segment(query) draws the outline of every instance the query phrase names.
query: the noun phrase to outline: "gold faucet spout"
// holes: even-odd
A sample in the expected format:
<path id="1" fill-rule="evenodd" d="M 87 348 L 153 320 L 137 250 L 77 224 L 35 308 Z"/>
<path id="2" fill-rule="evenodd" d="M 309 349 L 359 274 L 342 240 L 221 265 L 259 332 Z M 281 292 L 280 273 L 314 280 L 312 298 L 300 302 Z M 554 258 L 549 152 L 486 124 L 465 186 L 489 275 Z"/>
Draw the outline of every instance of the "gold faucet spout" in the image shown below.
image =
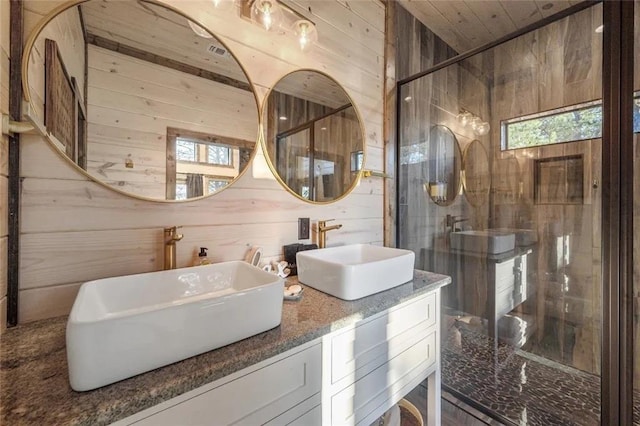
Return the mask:
<path id="1" fill-rule="evenodd" d="M 335 220 L 334 219 L 322 220 L 318 221 L 317 229 L 318 239 L 318 248 L 326 248 L 326 232 L 331 230 L 340 229 L 342 226 L 342 224 L 338 224 L 329 226 L 326 225 L 327 222 Z"/>
<path id="2" fill-rule="evenodd" d="M 164 229 L 164 270 L 176 269 L 176 242 L 181 240 L 183 238 L 183 234 L 180 234 L 176 231 L 181 227 L 175 226 L 167 228 Z"/>

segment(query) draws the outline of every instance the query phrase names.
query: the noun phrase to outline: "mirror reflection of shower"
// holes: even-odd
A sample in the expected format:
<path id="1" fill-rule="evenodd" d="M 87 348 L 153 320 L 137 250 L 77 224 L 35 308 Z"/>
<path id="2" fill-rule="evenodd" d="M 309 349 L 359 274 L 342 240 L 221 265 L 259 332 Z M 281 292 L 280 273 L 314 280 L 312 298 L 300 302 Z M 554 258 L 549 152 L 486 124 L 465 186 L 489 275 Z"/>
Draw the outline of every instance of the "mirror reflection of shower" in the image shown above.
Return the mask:
<path id="1" fill-rule="evenodd" d="M 432 201 L 439 205 L 448 205 L 453 202 L 459 191 L 461 181 L 460 177 L 461 159 L 461 154 L 458 142 L 454 134 L 448 127 L 441 125 L 436 125 L 431 127 L 429 134 L 427 170 L 427 175 L 426 182 L 424 186 L 425 191 Z"/>

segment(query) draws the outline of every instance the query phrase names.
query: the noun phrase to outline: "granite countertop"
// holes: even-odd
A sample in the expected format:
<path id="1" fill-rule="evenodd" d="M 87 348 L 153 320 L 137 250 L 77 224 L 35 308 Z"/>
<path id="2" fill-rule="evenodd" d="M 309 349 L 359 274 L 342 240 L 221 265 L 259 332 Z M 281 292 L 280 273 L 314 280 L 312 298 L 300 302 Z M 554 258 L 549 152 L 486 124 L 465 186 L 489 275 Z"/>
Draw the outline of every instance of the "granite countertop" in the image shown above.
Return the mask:
<path id="1" fill-rule="evenodd" d="M 306 286 L 301 301 L 284 301 L 281 326 L 235 343 L 113 384 L 89 392 L 75 392 L 70 388 L 66 361 L 65 338 L 66 316 L 31 323 L 7 330 L 0 338 L 0 423 L 13 426 L 37 424 L 104 425 L 126 417 L 295 347 L 382 311 L 409 299 L 446 285 L 452 280 L 446 276 L 416 270 L 412 281 L 386 291 L 353 301 L 343 301 Z M 287 279 L 289 285 L 297 282 L 297 277 Z M 225 324 L 212 324 L 212 330 Z"/>

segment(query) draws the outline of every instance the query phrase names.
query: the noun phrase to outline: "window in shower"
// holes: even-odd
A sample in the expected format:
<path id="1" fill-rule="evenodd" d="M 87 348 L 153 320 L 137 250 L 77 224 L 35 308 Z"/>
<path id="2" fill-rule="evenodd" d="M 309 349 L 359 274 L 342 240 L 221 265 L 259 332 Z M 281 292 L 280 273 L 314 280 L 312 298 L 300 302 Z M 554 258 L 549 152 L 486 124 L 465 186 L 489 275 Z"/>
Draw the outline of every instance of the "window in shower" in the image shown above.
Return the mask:
<path id="1" fill-rule="evenodd" d="M 602 136 L 602 100 L 596 100 L 519 117 L 501 121 L 501 130 L 502 150 L 507 150 L 532 147 L 599 138 Z M 640 132 L 640 93 L 636 92 L 634 98 L 634 133 Z"/>

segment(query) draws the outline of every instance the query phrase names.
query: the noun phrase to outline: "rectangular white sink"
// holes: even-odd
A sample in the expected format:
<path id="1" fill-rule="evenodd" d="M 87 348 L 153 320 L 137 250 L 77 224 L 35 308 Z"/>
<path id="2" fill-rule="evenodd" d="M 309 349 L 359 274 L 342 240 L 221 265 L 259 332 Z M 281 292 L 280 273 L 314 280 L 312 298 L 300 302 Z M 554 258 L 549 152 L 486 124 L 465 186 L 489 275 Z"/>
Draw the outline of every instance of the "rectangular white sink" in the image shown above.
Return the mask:
<path id="1" fill-rule="evenodd" d="M 235 261 L 202 266 L 103 279 L 84 283 L 80 288 L 67 323 L 66 341 L 70 384 L 75 391 L 90 390 L 202 353 L 227 345 L 278 326 L 281 322 L 284 284 L 281 278 L 241 261 Z"/>
<path id="2" fill-rule="evenodd" d="M 470 252 L 488 254 L 498 254 L 514 250 L 515 246 L 515 234 L 513 233 L 494 230 L 473 230 L 469 231 L 463 231 L 451 232 L 450 237 L 450 245 L 452 249 Z"/>
<path id="3" fill-rule="evenodd" d="M 492 230 L 508 233 L 515 233 L 515 245 L 520 247 L 525 246 L 529 246 L 537 243 L 538 239 L 537 232 L 531 229 L 511 228 L 493 228 Z"/>
<path id="4" fill-rule="evenodd" d="M 344 246 L 298 252 L 296 258 L 299 281 L 304 284 L 344 300 L 353 300 L 386 290 L 407 282 L 413 280 L 414 260 L 414 251 L 362 244 Z"/>

